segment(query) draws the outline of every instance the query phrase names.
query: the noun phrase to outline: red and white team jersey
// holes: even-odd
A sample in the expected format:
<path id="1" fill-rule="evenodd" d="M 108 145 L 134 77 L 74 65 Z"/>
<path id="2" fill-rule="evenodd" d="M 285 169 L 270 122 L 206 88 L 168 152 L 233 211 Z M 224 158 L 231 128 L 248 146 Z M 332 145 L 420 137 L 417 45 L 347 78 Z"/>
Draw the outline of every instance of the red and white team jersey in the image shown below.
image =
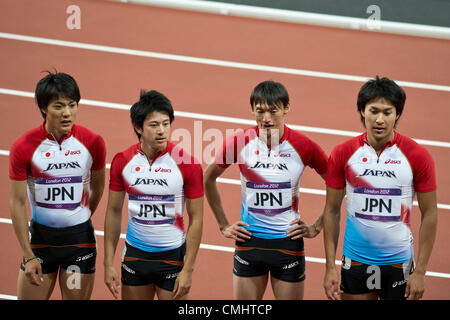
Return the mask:
<path id="1" fill-rule="evenodd" d="M 157 154 L 150 165 L 139 143 L 115 155 L 111 165 L 110 190 L 120 192 L 125 190 L 128 195 L 128 210 L 129 214 L 126 241 L 131 245 L 139 249 L 149 252 L 154 252 L 168 250 L 180 247 L 185 241 L 183 218 L 184 198 L 195 199 L 203 196 L 203 181 L 202 168 L 194 158 L 172 143 L 168 142 L 167 148 Z"/>
<path id="2" fill-rule="evenodd" d="M 395 132 L 394 139 L 386 144 L 378 156 L 373 148 L 367 141 L 367 133 L 363 134 L 335 147 L 329 158 L 326 183 L 330 187 L 336 189 L 346 188 L 347 202 L 347 222 L 344 242 L 343 255 L 362 263 L 373 265 L 384 265 L 402 263 L 414 259 L 412 237 L 409 224 L 411 209 L 415 192 L 429 192 L 436 189 L 434 162 L 427 150 L 411 139 Z"/>
<path id="3" fill-rule="evenodd" d="M 10 151 L 9 162 L 9 177 L 13 180 L 27 180 L 29 202 L 31 207 L 32 219 L 38 223 L 51 227 L 59 228 L 77 225 L 86 221 L 90 218 L 91 214 L 89 203 L 90 184 L 91 170 L 99 170 L 105 167 L 106 150 L 104 141 L 101 136 L 81 126 L 74 124 L 71 131 L 63 136 L 60 142 L 56 141 L 53 136 L 46 131 L 44 124 L 27 132 L 13 143 Z"/>
<path id="4" fill-rule="evenodd" d="M 283 136 L 279 144 L 270 150 L 267 145 L 259 136 L 259 127 L 255 127 L 246 129 L 228 137 L 216 158 L 216 165 L 225 168 L 236 162 L 239 164 L 241 183 L 242 206 L 241 213 L 241 220 L 249 224 L 248 230 L 256 237 L 268 239 L 287 237 L 287 231 L 293 227 L 288 224 L 299 217 L 298 208 L 300 179 L 305 166 L 309 166 L 322 175 L 326 172 L 327 157 L 324 151 L 315 143 L 304 135 L 285 126 Z"/>

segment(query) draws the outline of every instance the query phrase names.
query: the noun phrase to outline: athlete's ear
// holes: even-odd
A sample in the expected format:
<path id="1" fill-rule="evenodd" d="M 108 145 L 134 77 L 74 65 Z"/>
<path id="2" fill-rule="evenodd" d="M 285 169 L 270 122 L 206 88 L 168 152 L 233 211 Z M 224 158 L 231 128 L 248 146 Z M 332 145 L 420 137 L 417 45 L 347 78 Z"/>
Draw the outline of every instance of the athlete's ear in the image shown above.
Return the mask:
<path id="1" fill-rule="evenodd" d="M 290 104 L 286 104 L 288 105 L 284 106 L 283 111 L 284 115 L 286 115 L 290 110 Z"/>
<path id="2" fill-rule="evenodd" d="M 143 131 L 143 129 L 138 127 L 135 125 L 134 124 L 134 128 L 135 132 L 139 134 L 140 135 L 142 135 Z"/>

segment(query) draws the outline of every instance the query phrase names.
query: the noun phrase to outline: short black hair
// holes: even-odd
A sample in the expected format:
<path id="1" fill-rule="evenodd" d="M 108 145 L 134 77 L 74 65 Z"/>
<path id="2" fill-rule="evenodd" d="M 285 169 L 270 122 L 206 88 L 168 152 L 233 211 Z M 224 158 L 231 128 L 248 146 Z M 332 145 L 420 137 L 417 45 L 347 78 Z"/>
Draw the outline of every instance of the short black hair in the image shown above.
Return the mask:
<path id="1" fill-rule="evenodd" d="M 54 71 L 56 72 L 43 71 L 49 73 L 37 83 L 35 91 L 35 100 L 44 119 L 46 119 L 46 114 L 42 111 L 45 110 L 52 99 L 57 98 L 61 95 L 78 103 L 81 99 L 80 92 L 78 85 L 74 78 L 70 75 L 65 73 Z"/>
<path id="2" fill-rule="evenodd" d="M 279 107 L 280 101 L 284 108 L 289 105 L 289 96 L 287 91 L 285 87 L 281 83 L 270 80 L 268 80 L 260 83 L 254 88 L 250 96 L 250 102 L 252 109 L 257 104 L 267 104 L 268 106 L 272 106 Z"/>
<path id="3" fill-rule="evenodd" d="M 403 113 L 404 106 L 406 99 L 406 95 L 403 89 L 393 81 L 385 77 L 380 78 L 378 75 L 375 78 L 368 81 L 362 86 L 358 94 L 357 101 L 357 109 L 361 117 L 361 121 L 365 126 L 364 119 L 361 113 L 365 110 L 365 106 L 369 103 L 376 100 L 381 99 L 388 101 L 393 104 L 396 110 L 396 114 L 399 116 Z"/>
<path id="4" fill-rule="evenodd" d="M 147 115 L 155 111 L 159 112 L 163 112 L 167 113 L 170 119 L 170 123 L 172 123 L 174 119 L 174 111 L 170 100 L 163 94 L 155 90 L 147 91 L 141 90 L 140 96 L 140 100 L 133 105 L 130 110 L 130 116 L 134 131 L 140 140 L 141 135 L 136 131 L 135 127 L 142 128 Z"/>

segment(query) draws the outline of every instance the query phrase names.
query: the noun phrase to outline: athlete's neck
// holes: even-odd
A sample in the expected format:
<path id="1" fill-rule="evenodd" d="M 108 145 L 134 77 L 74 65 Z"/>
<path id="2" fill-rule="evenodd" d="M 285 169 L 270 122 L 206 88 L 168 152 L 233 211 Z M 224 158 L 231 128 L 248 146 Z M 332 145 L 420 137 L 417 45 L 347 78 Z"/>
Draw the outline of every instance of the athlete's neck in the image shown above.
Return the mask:
<path id="1" fill-rule="evenodd" d="M 394 131 L 392 131 L 389 135 L 383 138 L 379 139 L 378 140 L 375 136 L 368 134 L 367 135 L 367 141 L 374 149 L 378 155 L 379 155 L 388 142 L 394 139 L 395 135 Z"/>
<path id="2" fill-rule="evenodd" d="M 265 143 L 269 149 L 271 149 L 276 146 L 279 145 L 283 137 L 284 133 L 284 126 L 279 129 L 259 129 L 260 134 L 259 135 L 260 139 Z"/>
<path id="3" fill-rule="evenodd" d="M 59 143 L 61 139 L 65 134 L 65 132 L 60 132 L 49 127 L 48 123 L 46 121 L 45 125 L 45 129 L 48 134 L 52 135 L 55 140 Z"/>
<path id="4" fill-rule="evenodd" d="M 158 152 L 163 151 L 158 149 L 152 148 L 150 145 L 144 144 L 142 141 L 140 145 L 142 151 L 146 156 L 150 164 L 152 162 L 158 153 Z"/>

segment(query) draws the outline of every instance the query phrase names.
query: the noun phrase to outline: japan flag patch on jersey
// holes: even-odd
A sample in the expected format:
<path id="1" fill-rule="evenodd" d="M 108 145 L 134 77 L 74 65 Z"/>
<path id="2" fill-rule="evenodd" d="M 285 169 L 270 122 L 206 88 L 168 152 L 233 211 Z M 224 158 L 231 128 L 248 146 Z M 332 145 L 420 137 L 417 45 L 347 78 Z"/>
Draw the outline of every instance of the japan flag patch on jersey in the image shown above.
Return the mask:
<path id="1" fill-rule="evenodd" d="M 50 159 L 54 158 L 55 154 L 55 152 L 53 151 L 43 151 L 45 152 L 41 152 L 41 159 Z"/>
<path id="2" fill-rule="evenodd" d="M 137 174 L 145 172 L 146 167 L 143 165 L 135 165 L 131 167 L 131 173 Z"/>

